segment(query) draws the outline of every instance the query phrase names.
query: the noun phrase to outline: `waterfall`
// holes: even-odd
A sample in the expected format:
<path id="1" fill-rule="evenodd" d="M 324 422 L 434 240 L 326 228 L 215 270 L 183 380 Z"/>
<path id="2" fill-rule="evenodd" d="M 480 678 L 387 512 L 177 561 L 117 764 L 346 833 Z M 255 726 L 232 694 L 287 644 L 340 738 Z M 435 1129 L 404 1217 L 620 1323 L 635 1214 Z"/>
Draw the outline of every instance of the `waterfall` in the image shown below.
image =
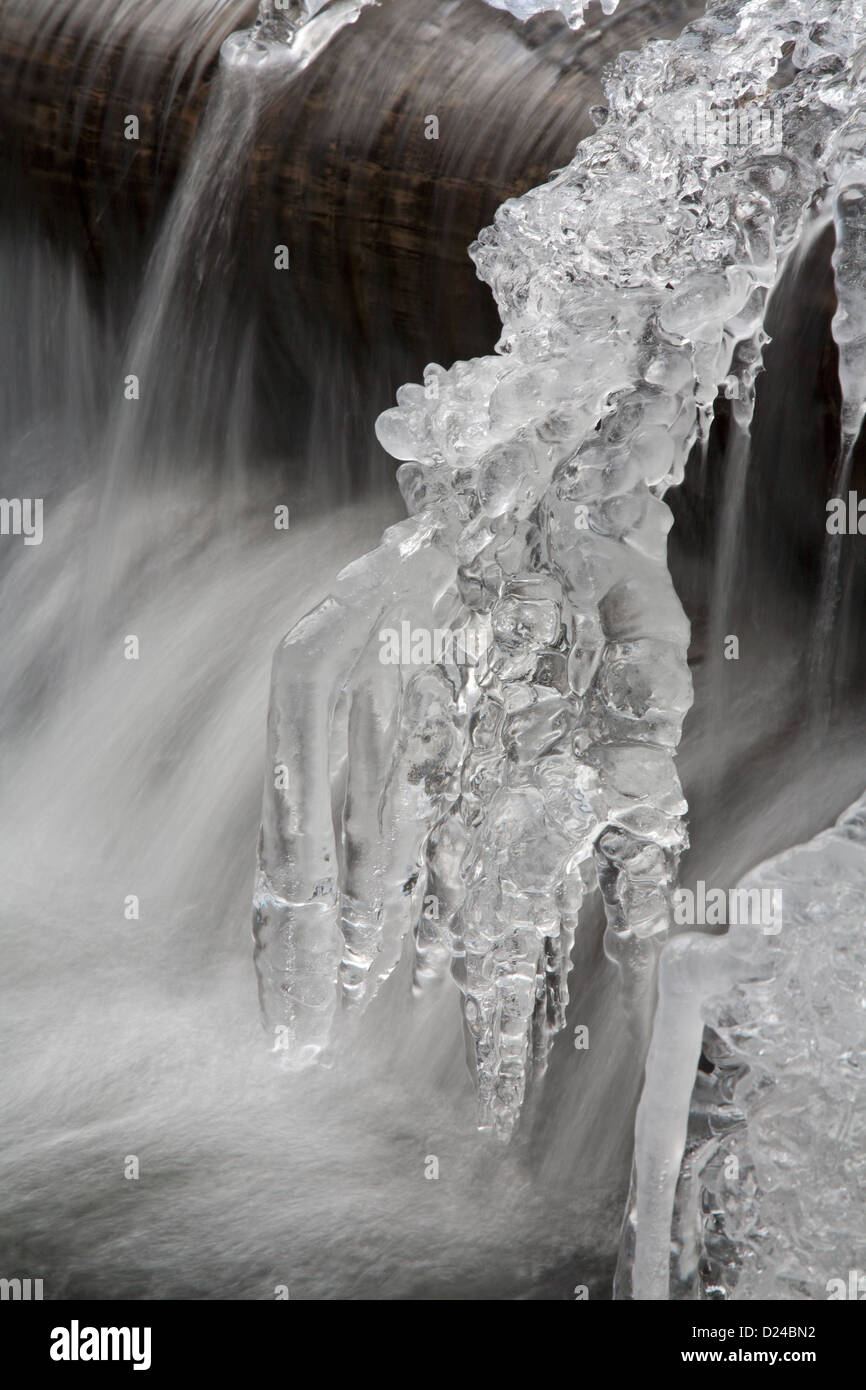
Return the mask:
<path id="1" fill-rule="evenodd" d="M 755 430 L 771 392 L 772 315 L 797 306 L 797 276 L 831 236 L 842 431 L 831 486 L 839 498 L 856 489 L 863 406 L 863 14 L 846 0 L 717 0 L 676 39 L 649 39 L 612 66 L 591 134 L 548 182 L 505 202 L 468 252 L 499 311 L 502 335 L 487 355 L 428 367 L 374 423 L 403 496 L 359 496 L 359 478 L 325 447 L 350 409 L 339 367 L 272 294 L 276 225 L 252 213 L 249 184 L 278 101 L 372 10 L 361 0 L 262 6 L 229 35 L 230 5 L 187 0 L 182 6 L 90 5 L 83 71 L 95 70 L 104 44 L 176 43 L 169 87 L 193 69 L 204 32 L 222 37 L 190 154 L 140 257 L 98 275 L 25 213 L 0 231 L 0 428 L 11 493 L 45 502 L 41 545 L 3 534 L 0 607 L 3 791 L 9 829 L 0 928 L 12 968 L 3 992 L 3 1035 L 16 1061 L 0 1091 L 5 1134 L 0 1176 L 14 1257 L 46 1273 L 52 1296 L 269 1298 L 284 1285 L 297 1297 L 610 1298 L 618 1298 L 822 1298 L 856 1263 L 865 1233 L 849 1216 L 860 1134 L 862 823 L 862 773 L 853 650 L 860 606 L 853 536 L 818 525 L 816 598 L 785 593 L 730 701 L 732 598 L 754 544 Z M 682 918 L 683 892 L 709 863 L 719 892 L 783 894 L 782 924 Z M 268 313 L 310 368 L 331 432 L 309 427 L 310 407 L 261 332 Z M 596 4 L 508 0 L 519 20 L 555 9 L 591 46 Z M 135 1230 L 126 1234 L 122 1167 L 132 1154 L 144 1173 Z M 803 698 L 819 732 L 785 746 Z M 688 520 L 695 496 L 713 499 L 709 523 Z M 786 623 L 811 646 L 788 661 Z M 265 794 L 255 858 L 266 706 Z M 245 929 L 252 880 L 255 971 Z M 749 730 L 767 762 L 746 768 Z"/>

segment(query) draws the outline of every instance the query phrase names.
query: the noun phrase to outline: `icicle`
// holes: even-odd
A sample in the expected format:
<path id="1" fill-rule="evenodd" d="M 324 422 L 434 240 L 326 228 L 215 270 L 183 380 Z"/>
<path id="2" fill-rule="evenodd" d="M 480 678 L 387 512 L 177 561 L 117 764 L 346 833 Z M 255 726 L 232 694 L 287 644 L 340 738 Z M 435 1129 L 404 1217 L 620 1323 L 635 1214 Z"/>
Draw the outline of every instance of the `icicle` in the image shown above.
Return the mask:
<path id="1" fill-rule="evenodd" d="M 833 335 L 839 349 L 839 377 L 842 394 L 842 471 L 839 482 L 843 488 L 846 484 L 849 462 L 866 410 L 866 162 L 846 169 L 837 189 L 834 202 L 836 235 L 836 246 L 832 259 L 838 307 L 832 322 Z"/>
<path id="2" fill-rule="evenodd" d="M 281 73 L 303 70 L 323 50 L 335 33 L 345 26 L 356 21 L 363 8 L 378 0 L 280 0 L 260 0 L 258 15 L 252 28 L 235 32 L 226 39 L 221 48 L 221 60 L 226 66 L 239 69 L 255 69 L 257 81 L 266 70 Z"/>
<path id="3" fill-rule="evenodd" d="M 691 1218 L 674 1203 L 704 1025 L 712 1028 L 729 1081 L 728 1113 L 715 1116 L 718 1127 L 729 1131 L 714 1147 L 713 1170 L 690 1175 L 692 1197 L 705 1222 L 696 1259 L 714 1273 L 714 1294 L 751 1300 L 793 1297 L 826 1298 L 858 1263 L 866 1235 L 861 1206 L 850 1186 L 864 1144 L 862 1095 L 866 1032 L 863 1017 L 864 958 L 862 924 L 866 871 L 866 801 L 864 797 L 824 833 L 755 869 L 735 891 L 752 920 L 732 926 L 725 937 L 680 936 L 663 948 L 659 973 L 659 1000 L 636 1127 L 635 1194 L 618 1276 L 618 1293 L 641 1299 L 667 1299 L 672 1230 Z"/>
<path id="4" fill-rule="evenodd" d="M 462 732 L 452 719 L 453 688 L 437 669 L 412 673 L 404 682 L 399 701 L 399 716 L 381 719 L 376 707 L 382 688 L 380 669 L 369 674 L 353 697 L 348 733 L 349 747 L 367 749 L 366 759 L 352 759 L 343 813 L 341 927 L 345 943 L 340 973 L 344 1001 L 354 1003 L 368 998 L 368 971 L 376 964 L 376 986 L 385 980 L 399 959 L 403 938 L 419 918 L 422 909 L 415 889 L 421 867 L 422 843 L 458 770 L 462 752 Z M 380 768 L 390 763 L 390 770 L 382 787 Z"/>
<path id="5" fill-rule="evenodd" d="M 595 7 L 595 0 L 506 0 L 486 0 L 492 7 L 505 10 L 520 19 L 526 19 L 539 13 L 560 12 L 571 27 L 576 30 L 582 27 L 588 10 Z M 605 15 L 612 15 L 616 10 L 620 0 L 599 0 L 599 9 Z"/>
<path id="6" fill-rule="evenodd" d="M 770 972 L 766 954 L 760 950 L 760 927 L 733 928 L 726 938 L 707 938 L 692 933 L 672 939 L 664 948 L 660 959 L 658 1002 L 635 1129 L 635 1161 L 634 1260 L 632 1274 L 632 1297 L 639 1300 L 666 1300 L 669 1295 L 671 1240 L 675 1197 L 686 1137 L 689 1111 L 704 1029 L 705 1001 L 742 979 L 759 977 Z"/>
<path id="7" fill-rule="evenodd" d="M 366 827 L 374 842 L 368 850 L 348 811 L 349 851 L 355 857 L 342 894 L 331 798 L 331 774 L 346 749 L 334 746 L 334 713 L 340 696 L 359 659 L 375 636 L 379 618 L 401 600 L 425 611 L 431 623 L 437 598 L 448 581 L 447 554 L 437 548 L 438 532 L 422 523 L 408 522 L 391 528 L 378 552 L 341 572 L 331 596 L 292 630 L 275 655 L 272 680 L 266 785 L 253 916 L 264 1018 L 287 1062 L 302 1065 L 317 1058 L 328 1042 L 337 997 L 335 985 L 343 949 L 339 916 L 350 912 L 348 897 L 366 875 L 365 852 L 372 856 L 377 874 L 381 872 L 378 817 Z M 353 748 L 353 760 L 361 764 L 348 775 L 352 794 L 369 793 L 375 778 L 363 764 L 376 750 L 361 744 Z M 346 923 L 347 947 L 370 965 L 384 942 L 354 937 L 354 924 Z M 380 916 L 392 911 L 393 879 L 386 881 L 388 903 L 378 901 Z M 401 873 L 412 857 L 401 843 L 396 852 Z M 348 991 L 353 987 L 349 960 L 342 976 Z M 371 694 L 364 713 L 375 720 Z M 413 834 L 411 825 L 398 834 Z"/>
<path id="8" fill-rule="evenodd" d="M 398 478 L 409 510 L 438 533 L 449 596 L 490 633 L 486 657 L 453 683 L 452 721 L 463 745 L 458 786 L 430 808 L 422 871 L 439 916 L 416 924 L 415 986 L 434 975 L 446 948 L 452 956 L 478 1081 L 482 1125 L 507 1138 L 516 1122 L 533 1062 L 543 1068 L 564 992 L 576 883 L 601 885 L 608 919 L 606 950 L 621 966 L 635 1034 L 645 1036 L 657 946 L 667 932 L 678 858 L 686 839 L 674 754 L 692 694 L 686 660 L 689 631 L 664 563 L 670 516 L 663 493 L 681 479 L 691 445 L 706 431 L 720 386 L 733 397 L 737 421 L 747 427 L 760 360 L 764 303 L 782 260 L 796 244 L 825 178 L 815 150 L 842 164 L 847 153 L 832 147 L 847 81 L 826 55 L 846 51 L 850 36 L 841 23 L 815 29 L 809 4 L 792 0 L 791 14 L 765 15 L 762 0 L 717 7 L 680 42 L 651 44 L 619 61 L 607 83 L 607 120 L 551 182 L 503 206 L 470 252 L 499 304 L 504 328 L 496 356 L 426 370 L 424 385 L 404 386 L 376 426 L 381 443 L 402 463 Z M 758 134 L 725 148 L 700 135 L 716 111 L 739 132 L 744 107 Z M 783 47 L 794 36 L 819 75 L 775 84 Z M 684 118 L 699 103 L 693 130 Z"/>
<path id="9" fill-rule="evenodd" d="M 833 199 L 836 242 L 832 260 L 838 306 L 832 322 L 832 331 L 839 350 L 839 380 L 842 398 L 840 451 L 833 482 L 831 505 L 841 509 L 845 519 L 844 527 L 833 526 L 828 519 L 818 619 L 812 654 L 813 700 L 819 712 L 825 712 L 828 699 L 826 673 L 832 662 L 832 637 L 839 601 L 843 546 L 851 523 L 849 486 L 854 449 L 866 410 L 866 163 L 859 163 L 850 156 L 844 160 Z M 866 118 L 860 117 L 855 127 L 862 139 L 866 140 Z M 850 146 L 851 120 L 837 145 Z M 855 501 L 855 527 L 859 520 Z"/>

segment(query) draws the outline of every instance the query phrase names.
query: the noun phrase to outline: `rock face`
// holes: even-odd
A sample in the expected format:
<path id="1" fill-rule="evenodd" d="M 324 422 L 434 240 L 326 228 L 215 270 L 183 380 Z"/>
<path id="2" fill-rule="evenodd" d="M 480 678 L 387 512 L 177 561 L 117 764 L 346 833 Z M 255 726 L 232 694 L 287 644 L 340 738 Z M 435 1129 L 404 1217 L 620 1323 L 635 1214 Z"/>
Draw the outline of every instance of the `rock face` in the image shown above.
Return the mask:
<path id="1" fill-rule="evenodd" d="M 500 327 L 494 307 L 466 255 L 466 247 L 503 201 L 541 182 L 571 158 L 578 141 L 592 129 L 588 110 L 601 99 L 600 71 L 618 52 L 654 35 L 674 32 L 701 6 L 681 0 L 644 4 L 631 0 L 589 32 L 575 35 L 558 16 L 539 16 L 525 25 L 477 0 L 385 0 L 333 39 L 308 70 L 275 94 L 262 115 L 249 175 L 244 239 L 269 248 L 285 242 L 292 248 L 292 285 L 268 284 L 275 323 L 299 296 L 308 319 L 318 319 L 356 347 L 376 350 L 378 379 L 392 372 L 367 418 L 432 357 L 445 361 L 490 350 Z M 147 243 L 190 152 L 225 38 L 252 23 L 256 5 L 224 0 L 128 7 L 73 0 L 60 6 L 11 0 L 0 18 L 0 125 L 6 176 L 23 180 L 26 202 L 37 199 L 52 237 L 78 247 L 95 271 L 121 264 L 131 245 Z M 138 139 L 127 138 L 129 115 L 138 117 Z"/>

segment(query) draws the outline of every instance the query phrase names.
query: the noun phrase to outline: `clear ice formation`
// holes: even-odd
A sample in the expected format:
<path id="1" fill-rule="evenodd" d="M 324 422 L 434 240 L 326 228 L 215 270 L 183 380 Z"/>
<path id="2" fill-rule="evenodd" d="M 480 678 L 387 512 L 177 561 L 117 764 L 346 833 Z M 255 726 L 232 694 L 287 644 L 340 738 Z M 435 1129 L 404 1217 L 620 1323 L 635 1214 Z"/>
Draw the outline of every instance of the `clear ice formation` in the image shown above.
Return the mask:
<path id="1" fill-rule="evenodd" d="M 832 259 L 838 306 L 831 326 L 839 355 L 839 381 L 842 399 L 840 448 L 831 495 L 847 499 L 855 446 L 866 410 L 866 112 L 862 99 L 850 113 L 843 135 L 845 157 L 836 177 L 832 201 L 836 243 Z M 829 534 L 825 542 L 819 624 L 813 648 L 812 681 L 815 701 L 821 711 L 826 710 L 828 702 L 826 672 L 832 669 L 832 639 L 835 616 L 839 606 L 841 559 L 845 538 Z M 862 51 L 857 60 L 861 75 L 864 58 Z"/>
<path id="2" fill-rule="evenodd" d="M 661 953 L 659 1006 L 636 1136 L 636 1182 L 620 1274 L 625 1297 L 668 1298 L 668 1278 L 677 1297 L 776 1300 L 850 1297 L 852 1271 L 862 1280 L 866 1229 L 866 1110 L 863 1093 L 866 1053 L 866 795 L 829 830 L 765 863 L 743 880 L 743 889 L 781 891 L 784 907 L 781 931 L 764 935 L 760 926 L 733 927 L 725 937 L 679 936 Z M 714 1073 L 693 1079 L 702 1042 Z"/>
<path id="3" fill-rule="evenodd" d="M 726 938 L 680 937 L 664 948 L 660 965 L 659 1000 L 636 1127 L 635 1176 L 623 1244 L 617 1293 L 638 1298 L 694 1297 L 826 1297 L 827 1280 L 846 1276 L 864 1237 L 851 1218 L 862 1183 L 861 1135 L 855 1117 L 854 1085 L 862 1058 L 863 958 L 863 866 L 861 805 L 815 845 L 827 849 L 828 868 L 815 873 L 813 846 L 783 857 L 754 880 L 785 886 L 785 927 L 777 941 L 748 929 L 732 929 Z M 833 262 L 840 308 L 834 321 L 843 400 L 841 461 L 850 457 L 866 398 L 866 252 L 863 154 L 866 147 L 866 7 L 844 3 L 770 5 L 711 6 L 707 23 L 718 21 L 712 51 L 716 91 L 731 93 L 735 81 L 768 92 L 772 59 L 788 44 L 791 67 L 786 84 L 768 99 L 779 111 L 785 136 L 775 176 L 750 149 L 739 173 L 744 186 L 767 173 L 783 196 L 779 213 L 765 228 L 777 260 L 792 247 L 802 221 L 833 211 L 839 240 Z M 692 1091 L 702 1038 L 716 1065 L 714 1086 L 701 1077 Z M 735 992 L 716 1013 L 708 1013 L 704 1000 L 728 987 Z M 723 1164 L 745 1145 L 737 1179 L 726 1178 Z M 843 1033 L 836 1028 L 836 999 L 844 980 Z M 829 1151 L 828 1136 L 842 1141 L 839 1162 Z"/>
<path id="4" fill-rule="evenodd" d="M 508 11 L 518 19 L 524 20 L 543 12 L 559 12 L 573 29 L 579 29 L 585 23 L 587 10 L 597 7 L 604 15 L 614 14 L 619 0 L 486 0 L 492 7 Z"/>
<path id="5" fill-rule="evenodd" d="M 363 9 L 378 0 L 260 0 L 256 21 L 250 29 L 233 32 L 224 42 L 221 49 L 221 61 L 225 66 L 235 69 L 255 69 L 260 72 L 290 72 L 303 70 L 327 45 L 336 32 L 347 24 L 354 23 Z"/>
<path id="6" fill-rule="evenodd" d="M 724 387 L 740 425 L 748 426 L 763 343 L 762 311 L 783 259 L 861 157 L 857 62 L 866 15 L 843 0 L 723 0 L 678 38 L 623 55 L 608 78 L 603 123 L 549 183 L 505 204 L 469 252 L 497 300 L 504 328 L 495 356 L 425 370 L 423 384 L 404 386 L 376 426 L 381 443 L 394 457 L 410 518 L 387 532 L 379 549 L 344 572 L 330 597 L 290 633 L 275 657 L 269 721 L 269 755 L 254 916 L 263 1012 L 291 1066 L 319 1058 L 332 1039 L 335 1013 L 361 1009 L 395 965 L 404 933 L 413 930 L 417 989 L 449 963 L 461 991 L 484 1126 L 507 1138 L 517 1119 L 530 1073 L 540 1073 L 565 1011 L 570 950 L 582 897 L 597 882 L 607 911 L 606 951 L 619 965 L 638 1034 L 649 1006 L 658 947 L 668 930 L 686 809 L 673 759 L 692 693 L 686 658 L 690 631 L 666 570 L 667 488 L 680 481 L 693 443 L 706 438 L 715 396 Z M 382 632 L 409 626 L 470 631 L 479 638 L 472 661 L 383 664 Z M 726 145 L 689 139 L 688 113 L 766 113 L 760 139 Z M 678 1134 L 662 1145 L 676 1175 Z M 649 1221 L 661 1229 L 669 1190 Z"/>

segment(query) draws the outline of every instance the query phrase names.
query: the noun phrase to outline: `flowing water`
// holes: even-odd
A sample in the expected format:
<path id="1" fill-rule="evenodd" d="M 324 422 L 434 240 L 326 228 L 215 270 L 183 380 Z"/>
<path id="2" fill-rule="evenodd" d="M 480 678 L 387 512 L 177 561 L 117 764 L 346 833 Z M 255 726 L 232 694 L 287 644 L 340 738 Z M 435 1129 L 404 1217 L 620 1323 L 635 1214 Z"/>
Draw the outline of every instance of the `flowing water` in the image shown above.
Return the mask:
<path id="1" fill-rule="evenodd" d="M 632 1160 L 634 1110 L 641 1085 L 615 966 L 604 956 L 602 906 L 590 897 L 575 948 L 569 1011 L 544 1080 L 509 1147 L 474 1132 L 474 1094 L 460 1036 L 460 998 L 442 981 L 413 1001 L 410 950 L 360 1022 L 355 1046 L 336 1068 L 295 1075 L 279 1070 L 260 1025 L 248 921 L 260 807 L 270 660 L 279 640 L 404 511 L 394 488 L 349 497 L 342 461 L 323 457 L 309 440 L 289 460 L 257 457 L 249 325 L 257 310 L 232 293 L 239 220 L 233 171 L 254 142 L 257 111 L 248 74 L 228 73 L 210 103 L 191 172 L 178 189 L 133 311 L 127 286 L 105 287 L 112 313 L 95 304 L 78 263 L 21 221 L 0 234 L 0 438 L 3 496 L 45 499 L 42 544 L 4 536 L 0 553 L 0 735 L 3 865 L 0 910 L 4 1076 L 0 1084 L 3 1271 L 44 1278 L 46 1297 L 269 1298 L 283 1285 L 293 1298 L 571 1298 L 576 1285 L 608 1298 Z M 773 482 L 783 438 L 794 496 L 815 488 L 808 438 L 824 402 L 791 398 L 793 364 L 824 353 L 829 311 L 803 309 L 810 270 L 794 265 L 772 301 L 775 339 L 758 403 L 749 478 L 735 430 L 703 460 L 696 450 L 672 503 L 671 573 L 697 633 L 691 657 L 696 693 L 679 757 L 692 839 L 682 878 L 729 885 L 769 855 L 818 833 L 863 791 L 855 602 L 849 602 L 832 727 L 802 736 L 801 635 L 820 601 L 820 558 L 786 515 L 753 495 Z M 708 470 L 728 462 L 715 567 L 706 553 Z M 701 632 L 749 632 L 737 674 L 702 647 Z M 141 399 L 121 399 L 127 374 L 140 377 Z M 575 1051 L 577 1025 L 589 1026 L 593 1048 Z M 279 506 L 291 510 L 288 531 L 273 524 Z"/>

